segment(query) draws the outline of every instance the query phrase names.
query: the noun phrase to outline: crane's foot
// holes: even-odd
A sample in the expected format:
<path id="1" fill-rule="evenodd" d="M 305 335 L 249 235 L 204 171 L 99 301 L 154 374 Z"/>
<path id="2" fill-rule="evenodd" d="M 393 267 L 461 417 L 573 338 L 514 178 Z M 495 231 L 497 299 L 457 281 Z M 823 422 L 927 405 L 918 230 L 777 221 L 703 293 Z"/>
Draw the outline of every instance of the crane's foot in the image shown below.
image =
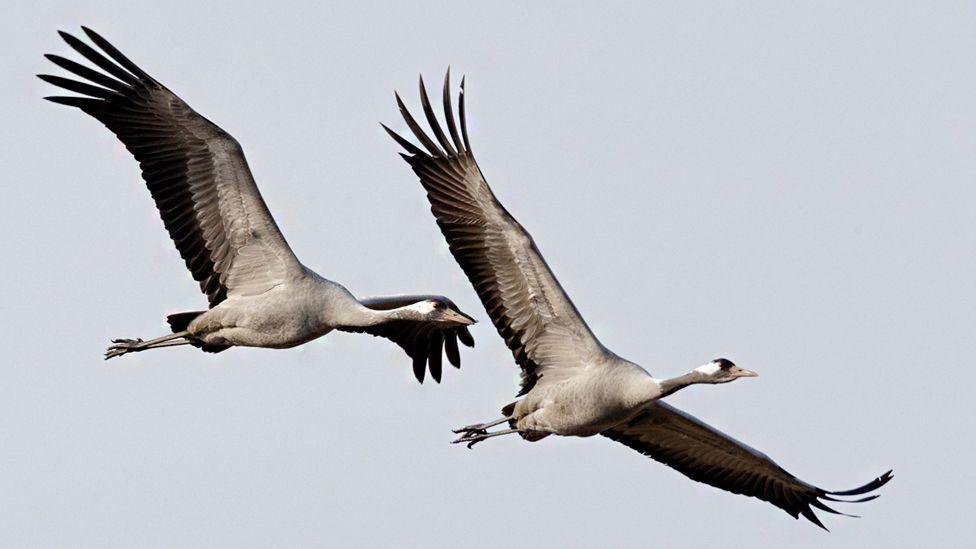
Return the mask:
<path id="1" fill-rule="evenodd" d="M 467 433 L 465 434 L 484 433 L 487 429 L 497 425 L 511 421 L 511 417 L 503 417 L 503 418 L 490 422 L 473 424 L 451 431 L 456 434 Z"/>
<path id="2" fill-rule="evenodd" d="M 137 352 L 145 349 L 146 348 L 144 339 L 139 338 L 134 339 L 113 339 L 112 341 L 113 345 L 108 348 L 105 353 L 105 360 L 123 355 L 130 352 Z"/>
<path id="3" fill-rule="evenodd" d="M 483 430 L 473 430 L 468 432 L 452 442 L 452 444 L 460 444 L 465 443 L 470 450 L 477 443 L 489 438 L 487 431 Z"/>
<path id="4" fill-rule="evenodd" d="M 475 444 L 487 438 L 519 431 L 516 429 L 509 429 L 492 433 L 488 433 L 487 429 L 505 423 L 512 423 L 512 417 L 504 417 L 491 422 L 472 424 L 452 431 L 453 433 L 463 435 L 452 443 L 466 443 L 469 449 Z"/>
<path id="5" fill-rule="evenodd" d="M 489 433 L 483 428 L 479 429 L 474 429 L 467 432 L 456 440 L 452 441 L 453 444 L 466 444 L 469 449 L 470 449 L 476 444 L 486 439 L 498 436 L 520 432 L 519 429 L 513 428 Z"/>
<path id="6" fill-rule="evenodd" d="M 470 433 L 485 432 L 489 425 L 485 423 L 478 423 L 455 429 L 451 431 L 456 434 L 466 433 Z"/>

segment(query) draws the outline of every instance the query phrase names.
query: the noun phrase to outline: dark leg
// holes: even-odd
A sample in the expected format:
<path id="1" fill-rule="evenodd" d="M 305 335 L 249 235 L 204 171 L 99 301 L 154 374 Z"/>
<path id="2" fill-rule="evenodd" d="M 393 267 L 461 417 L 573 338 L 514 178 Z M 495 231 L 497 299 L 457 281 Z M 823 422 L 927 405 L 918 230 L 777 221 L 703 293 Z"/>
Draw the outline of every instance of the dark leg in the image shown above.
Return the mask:
<path id="1" fill-rule="evenodd" d="M 489 423 L 474 424 L 451 431 L 455 434 L 481 432 L 489 428 L 509 421 L 511 418 L 505 417 Z"/>
<path id="2" fill-rule="evenodd" d="M 190 333 L 186 331 L 182 331 L 146 341 L 139 339 L 112 339 L 113 345 L 108 348 L 105 354 L 105 360 L 112 358 L 131 352 L 139 352 L 149 349 L 190 344 L 190 341 L 186 338 Z"/>
<path id="3" fill-rule="evenodd" d="M 453 444 L 462 443 L 467 443 L 467 447 L 470 449 L 477 443 L 490 438 L 508 434 L 519 433 L 520 429 L 509 429 L 490 433 L 484 431 L 476 432 L 470 432 L 452 442 Z"/>

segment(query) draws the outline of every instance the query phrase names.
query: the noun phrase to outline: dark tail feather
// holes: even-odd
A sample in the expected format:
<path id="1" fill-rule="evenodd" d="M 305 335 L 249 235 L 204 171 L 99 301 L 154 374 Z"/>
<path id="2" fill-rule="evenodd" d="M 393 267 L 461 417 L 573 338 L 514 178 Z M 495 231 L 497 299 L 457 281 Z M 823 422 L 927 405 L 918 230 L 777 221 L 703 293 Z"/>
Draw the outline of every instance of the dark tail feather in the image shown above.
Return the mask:
<path id="1" fill-rule="evenodd" d="M 194 319 L 206 311 L 192 311 L 190 312 L 177 313 L 167 316 L 167 320 L 173 333 L 185 331 Z M 216 345 L 206 344 L 193 338 L 192 336 L 186 337 L 192 345 L 199 348 L 205 352 L 212 353 L 218 353 L 231 347 L 228 345 Z"/>
<path id="2" fill-rule="evenodd" d="M 167 316 L 167 321 L 169 324 L 173 333 L 185 331 L 191 322 L 197 317 L 206 311 L 193 311 L 191 312 L 185 312 L 172 314 Z"/>
<path id="3" fill-rule="evenodd" d="M 513 402 L 508 404 L 502 408 L 502 414 L 506 417 L 510 417 L 514 412 L 515 407 L 518 402 Z"/>
<path id="4" fill-rule="evenodd" d="M 218 345 L 202 344 L 190 343 L 198 347 L 205 352 L 212 353 L 219 353 L 231 347 L 228 345 Z"/>

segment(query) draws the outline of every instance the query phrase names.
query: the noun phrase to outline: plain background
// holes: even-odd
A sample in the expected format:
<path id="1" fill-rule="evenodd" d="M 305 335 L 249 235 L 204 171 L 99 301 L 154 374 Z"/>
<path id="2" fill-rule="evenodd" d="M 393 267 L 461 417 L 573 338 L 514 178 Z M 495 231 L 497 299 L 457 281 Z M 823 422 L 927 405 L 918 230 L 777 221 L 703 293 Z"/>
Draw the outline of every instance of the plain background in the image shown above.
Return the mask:
<path id="1" fill-rule="evenodd" d="M 0 410 L 0 545 L 53 547 L 376 546 L 472 547 L 703 546 L 879 547 L 968 546 L 976 533 L 970 500 L 976 481 L 970 382 L 974 369 L 976 110 L 976 11 L 972 2 L 850 3 L 419 4 L 175 5 L 126 3 L 7 3 L 3 16 L 0 228 L 3 238 Z M 897 476 L 877 502 L 844 508 L 865 518 L 825 517 L 830 535 L 765 503 L 703 486 L 606 439 L 493 440 L 471 451 L 450 445 L 452 427 L 492 418 L 515 395 L 517 370 L 433 222 L 421 188 L 377 122 L 404 129 L 392 99 L 396 87 L 418 114 L 417 74 L 439 89 L 446 66 L 467 77 L 470 134 L 479 162 L 500 199 L 528 229 L 585 317 L 607 346 L 661 376 L 675 376 L 716 356 L 727 356 L 762 377 L 729 385 L 688 389 L 669 401 L 762 450 L 801 478 L 833 490 L 854 487 L 893 467 Z M 32 75 L 57 71 L 41 54 L 72 54 L 54 31 L 78 29 L 89 25 L 242 143 L 263 193 L 290 243 L 307 265 L 360 295 L 418 292 L 445 293 L 483 321 L 473 329 L 479 345 L 439 385 L 413 382 L 408 359 L 389 342 L 339 333 L 290 351 L 234 349 L 214 357 L 191 349 L 169 349 L 102 362 L 109 338 L 162 335 L 165 314 L 206 306 L 159 222 L 134 162 L 108 131 L 82 113 L 41 101 L 55 91 Z"/>

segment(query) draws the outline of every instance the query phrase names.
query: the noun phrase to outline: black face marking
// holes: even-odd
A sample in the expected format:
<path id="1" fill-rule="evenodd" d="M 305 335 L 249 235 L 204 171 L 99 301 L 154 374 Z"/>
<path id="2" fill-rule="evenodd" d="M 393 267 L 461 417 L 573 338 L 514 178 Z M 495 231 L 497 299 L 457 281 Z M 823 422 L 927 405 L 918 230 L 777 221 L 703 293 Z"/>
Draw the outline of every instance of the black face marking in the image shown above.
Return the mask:
<path id="1" fill-rule="evenodd" d="M 434 309 L 441 310 L 446 309 L 446 306 L 447 307 L 445 303 L 440 301 L 434 301 L 433 304 Z"/>
<path id="2" fill-rule="evenodd" d="M 729 369 L 736 365 L 730 361 L 724 358 L 716 358 L 713 362 L 717 363 L 721 369 Z"/>

